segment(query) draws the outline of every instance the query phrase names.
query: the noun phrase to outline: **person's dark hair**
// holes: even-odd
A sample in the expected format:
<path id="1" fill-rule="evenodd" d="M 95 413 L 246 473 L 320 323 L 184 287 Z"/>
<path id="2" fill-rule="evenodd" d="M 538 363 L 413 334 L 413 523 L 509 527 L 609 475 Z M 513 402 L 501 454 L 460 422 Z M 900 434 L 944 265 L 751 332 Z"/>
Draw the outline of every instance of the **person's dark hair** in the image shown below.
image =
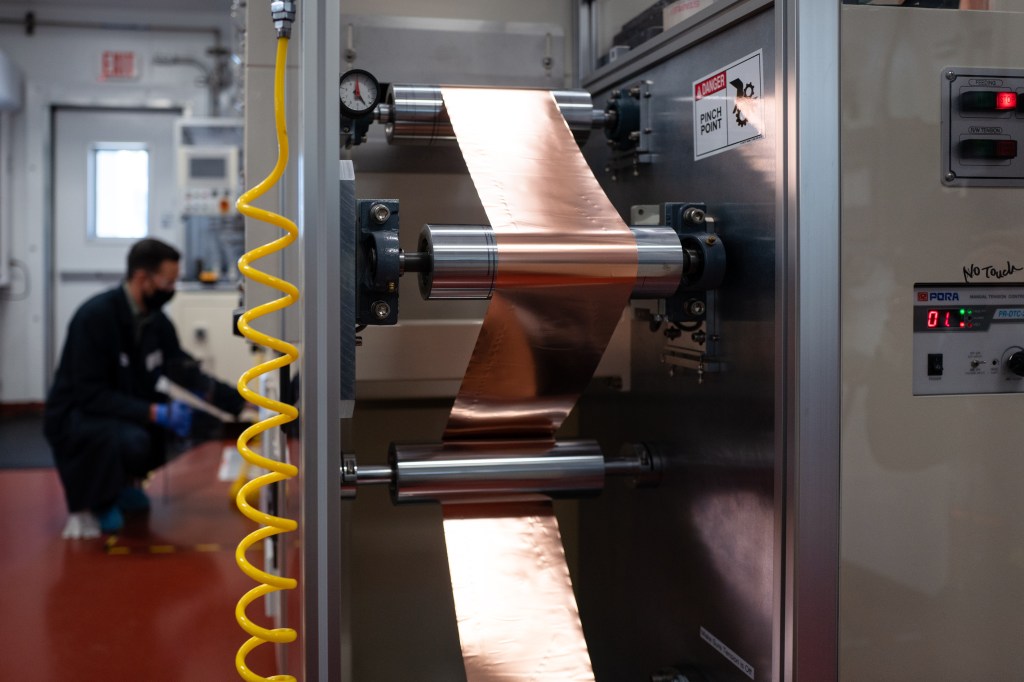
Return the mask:
<path id="1" fill-rule="evenodd" d="M 133 245 L 128 254 L 127 263 L 127 275 L 130 280 L 135 271 L 142 270 L 151 273 L 158 270 L 162 262 L 169 260 L 176 262 L 180 261 L 180 254 L 177 249 L 157 239 L 148 238 L 140 241 Z"/>

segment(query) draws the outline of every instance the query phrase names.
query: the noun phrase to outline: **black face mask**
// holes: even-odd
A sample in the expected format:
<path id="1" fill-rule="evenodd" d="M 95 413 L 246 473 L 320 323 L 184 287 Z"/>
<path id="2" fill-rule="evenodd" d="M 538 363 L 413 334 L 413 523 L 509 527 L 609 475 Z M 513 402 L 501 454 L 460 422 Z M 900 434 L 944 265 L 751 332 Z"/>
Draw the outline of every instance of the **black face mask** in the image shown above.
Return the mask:
<path id="1" fill-rule="evenodd" d="M 158 310 L 164 305 L 171 300 L 175 293 L 174 289 L 167 290 L 163 289 L 156 289 L 153 293 L 143 297 L 143 302 L 148 312 L 154 312 Z"/>

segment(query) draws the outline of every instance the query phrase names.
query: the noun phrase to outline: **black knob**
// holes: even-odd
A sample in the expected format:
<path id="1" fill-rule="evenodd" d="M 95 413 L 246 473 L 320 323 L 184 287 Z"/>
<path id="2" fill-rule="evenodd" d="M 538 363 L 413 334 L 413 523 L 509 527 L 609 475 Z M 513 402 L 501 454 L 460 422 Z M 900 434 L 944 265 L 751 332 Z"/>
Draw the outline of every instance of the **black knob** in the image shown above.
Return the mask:
<path id="1" fill-rule="evenodd" d="M 1024 351 L 1017 351 L 1010 355 L 1006 362 L 1007 369 L 1016 375 L 1024 377 Z"/>

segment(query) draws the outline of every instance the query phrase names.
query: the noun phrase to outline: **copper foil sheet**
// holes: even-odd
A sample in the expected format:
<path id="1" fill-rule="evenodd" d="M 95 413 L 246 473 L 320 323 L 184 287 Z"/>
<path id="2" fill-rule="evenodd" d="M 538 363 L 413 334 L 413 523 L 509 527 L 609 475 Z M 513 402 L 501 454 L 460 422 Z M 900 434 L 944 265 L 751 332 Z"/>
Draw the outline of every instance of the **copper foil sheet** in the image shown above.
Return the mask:
<path id="1" fill-rule="evenodd" d="M 444 103 L 467 165 L 494 232 L 499 256 L 494 293 L 444 434 L 445 443 L 458 450 L 469 447 L 482 456 L 512 440 L 541 451 L 551 448 L 555 433 L 590 380 L 630 296 L 637 275 L 637 253 L 634 238 L 595 181 L 549 91 L 442 88 Z M 484 504 L 444 504 L 444 526 L 461 644 L 468 682 L 559 682 L 594 679 L 557 523 L 549 499 Z"/>
<path id="2" fill-rule="evenodd" d="M 634 285 L 638 266 L 635 240 L 593 176 L 551 94 L 546 91 L 444 87 L 442 96 L 461 150 L 493 230 L 499 255 L 494 293 L 443 439 L 530 438 L 550 441 L 594 373 Z"/>
<path id="3" fill-rule="evenodd" d="M 594 680 L 558 528 L 549 501 L 530 504 L 444 505 L 444 526 L 460 639 L 468 682 L 569 682 Z"/>

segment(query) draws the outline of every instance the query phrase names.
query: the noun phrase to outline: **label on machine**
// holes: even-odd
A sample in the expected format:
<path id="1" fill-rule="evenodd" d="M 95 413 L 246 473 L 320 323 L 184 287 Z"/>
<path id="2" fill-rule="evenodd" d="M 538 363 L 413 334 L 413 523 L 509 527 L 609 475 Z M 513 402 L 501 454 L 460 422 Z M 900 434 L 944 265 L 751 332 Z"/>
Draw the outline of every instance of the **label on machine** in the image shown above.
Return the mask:
<path id="1" fill-rule="evenodd" d="M 694 92 L 693 105 L 694 159 L 699 160 L 719 153 L 731 148 L 763 137 L 765 125 L 763 90 L 762 51 L 758 50 L 693 82 Z"/>
<path id="2" fill-rule="evenodd" d="M 999 286 L 995 285 L 917 284 L 914 289 L 913 326 L 913 395 L 943 395 L 1024 392 L 1024 285 Z"/>

